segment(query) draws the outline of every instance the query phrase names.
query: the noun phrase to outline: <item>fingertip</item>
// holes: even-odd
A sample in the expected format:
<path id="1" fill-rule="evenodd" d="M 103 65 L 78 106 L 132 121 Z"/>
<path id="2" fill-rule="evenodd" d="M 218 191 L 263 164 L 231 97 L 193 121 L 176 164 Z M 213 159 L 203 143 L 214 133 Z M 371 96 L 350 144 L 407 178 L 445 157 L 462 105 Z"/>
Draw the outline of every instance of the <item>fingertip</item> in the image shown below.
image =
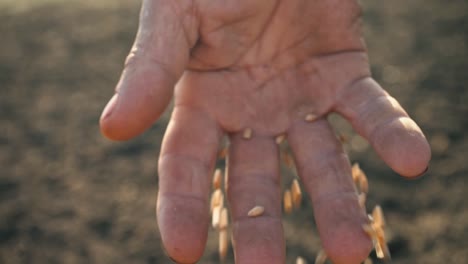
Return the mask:
<path id="1" fill-rule="evenodd" d="M 375 136 L 375 142 L 374 146 L 383 158 L 394 171 L 405 177 L 414 178 L 421 176 L 427 170 L 431 157 L 431 151 L 430 146 L 421 130 L 419 128 L 414 121 L 407 117 L 401 117 L 393 121 L 386 126 L 385 129 L 379 131 Z"/>
<path id="2" fill-rule="evenodd" d="M 114 95 L 105 108 L 100 119 L 100 125 L 101 133 L 106 137 L 112 140 L 121 141 L 128 140 L 139 135 L 149 128 L 162 114 L 169 104 L 173 95 L 173 81 L 160 74 L 153 73 L 152 75 L 146 72 L 139 74 L 129 74 L 124 72 L 124 74 L 120 81 L 116 90 L 120 91 Z"/>
<path id="3" fill-rule="evenodd" d="M 197 263 L 203 254 L 207 240 L 209 221 L 209 215 L 207 209 L 202 202 L 198 203 L 183 201 L 172 200 L 167 199 L 164 201 L 159 201 L 158 205 L 157 214 L 158 223 L 162 241 L 166 252 L 171 259 L 177 263 L 186 264 Z"/>
<path id="4" fill-rule="evenodd" d="M 334 232 L 323 239 L 323 244 L 324 250 L 331 261 L 336 264 L 358 264 L 363 262 L 369 255 L 373 246 L 372 241 L 364 232 L 361 227 L 341 225 L 336 227 L 333 231 Z"/>
<path id="5" fill-rule="evenodd" d="M 109 139 L 117 141 L 122 141 L 130 139 L 134 136 L 129 130 L 129 126 L 124 126 L 125 124 L 124 120 L 119 120 L 119 116 L 115 114 L 117 106 L 119 95 L 116 93 L 110 100 L 104 109 L 100 118 L 100 130 L 102 135 Z"/>
<path id="6" fill-rule="evenodd" d="M 113 114 L 115 111 L 119 96 L 117 92 L 109 101 L 104 109 L 102 113 L 99 121 L 101 134 L 107 138 L 113 140 L 125 140 L 117 133 L 116 132 L 120 130 L 116 127 L 116 124 L 113 117 Z"/>
<path id="7" fill-rule="evenodd" d="M 344 194 L 342 193 L 332 196 L 326 196 L 320 199 L 314 201 L 314 212 L 316 219 L 318 229 L 324 250 L 331 261 L 336 264 L 358 264 L 363 262 L 368 256 L 373 247 L 372 240 L 363 229 L 363 225 L 369 222 L 368 218 L 365 212 L 359 204 L 355 191 Z"/>

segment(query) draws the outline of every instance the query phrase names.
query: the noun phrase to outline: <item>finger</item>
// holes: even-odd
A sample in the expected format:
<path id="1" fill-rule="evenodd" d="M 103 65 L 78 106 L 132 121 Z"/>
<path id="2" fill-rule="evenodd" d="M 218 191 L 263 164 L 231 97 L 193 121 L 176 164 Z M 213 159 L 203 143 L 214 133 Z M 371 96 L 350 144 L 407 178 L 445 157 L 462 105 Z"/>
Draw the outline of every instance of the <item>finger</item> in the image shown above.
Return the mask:
<path id="1" fill-rule="evenodd" d="M 336 110 L 350 121 L 355 130 L 364 137 L 368 139 L 376 151 L 387 164 L 394 170 L 400 174 L 407 177 L 418 176 L 427 169 L 431 154 L 429 145 L 421 130 L 417 125 L 407 114 L 395 99 L 389 95 L 371 78 L 365 78 L 354 83 L 349 87 L 343 89 L 339 95 Z"/>
<path id="2" fill-rule="evenodd" d="M 195 37 L 194 22 L 184 22 L 190 19 L 190 12 L 185 10 L 191 7 L 181 6 L 180 1 L 156 0 L 144 0 L 140 16 L 140 24 L 137 36 L 131 52 L 127 59 L 124 70 L 116 88 L 116 92 L 103 111 L 100 122 L 102 133 L 109 138 L 116 140 L 125 140 L 140 134 L 155 122 L 166 108 L 172 97 L 174 85 L 183 73 L 189 58 L 189 50 Z"/>
<path id="3" fill-rule="evenodd" d="M 347 157 L 326 120 L 320 119 L 312 123 L 300 121 L 294 123 L 288 132 L 288 141 L 295 157 L 298 173 L 310 196 L 313 204 L 315 218 L 324 249 L 332 262 L 337 264 L 344 263 L 348 264 L 361 263 L 368 255 L 372 246 L 371 241 L 362 229 L 362 225 L 367 222 L 367 216 L 358 203 L 358 197 L 353 184 L 350 165 Z"/>
<path id="4" fill-rule="evenodd" d="M 157 208 L 157 216 L 159 228 L 164 246 L 170 257 L 180 263 L 194 263 L 202 256 L 206 242 L 209 222 L 209 199 L 211 176 L 213 172 L 218 147 L 222 134 L 215 121 L 203 112 L 181 106 L 175 108 L 167 131 L 164 139 L 159 162 L 159 188 Z"/>
<path id="5" fill-rule="evenodd" d="M 274 139 L 254 135 L 251 139 L 244 139 L 238 135 L 232 136 L 228 159 L 228 186 L 227 191 L 233 222 L 233 240 L 236 263 L 243 264 L 251 263 L 264 264 L 285 263 L 285 248 L 281 218 L 281 197 L 279 169 L 278 149 Z M 255 217 L 249 217 L 248 212 L 256 206 L 261 206 L 265 209 L 262 215 Z"/>

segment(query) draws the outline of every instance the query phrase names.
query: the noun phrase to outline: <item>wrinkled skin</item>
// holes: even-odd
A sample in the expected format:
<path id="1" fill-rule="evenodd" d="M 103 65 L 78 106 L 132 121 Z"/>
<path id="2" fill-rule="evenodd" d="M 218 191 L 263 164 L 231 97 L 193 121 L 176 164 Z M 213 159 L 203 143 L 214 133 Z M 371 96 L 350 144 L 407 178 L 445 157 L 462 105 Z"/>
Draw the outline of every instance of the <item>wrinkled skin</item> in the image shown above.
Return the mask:
<path id="1" fill-rule="evenodd" d="M 164 140 L 159 161 L 159 187 L 157 217 L 163 243 L 169 256 L 178 263 L 194 263 L 203 255 L 209 224 L 209 199 L 211 178 L 221 137 L 228 134 L 231 143 L 229 151 L 229 177 L 227 187 L 236 263 L 272 264 L 285 262 L 285 246 L 281 221 L 281 203 L 279 151 L 274 138 L 285 132 L 294 155 L 299 175 L 312 200 L 318 229 L 325 250 L 334 263 L 359 263 L 369 254 L 372 244 L 360 226 L 367 221 L 365 213 L 360 209 L 352 181 L 349 160 L 325 118 L 329 112 L 336 112 L 348 119 L 358 133 L 367 138 L 378 154 L 394 170 L 405 177 L 414 177 L 424 172 L 430 159 L 430 150 L 424 135 L 394 98 L 390 97 L 370 76 L 366 48 L 360 33 L 360 8 L 355 0 L 227 0 L 223 1 L 201 0 L 144 0 L 138 34 L 115 94 L 102 114 L 101 128 L 104 135 L 114 140 L 127 140 L 143 132 L 155 122 L 174 96 L 175 106 Z M 265 206 L 265 214 L 256 218 L 247 218 L 247 212 L 256 205 Z M 242 138 L 242 130 L 252 128 L 253 136 L 248 140 Z M 303 118 L 310 113 L 316 115 L 316 121 L 306 123 Z"/>

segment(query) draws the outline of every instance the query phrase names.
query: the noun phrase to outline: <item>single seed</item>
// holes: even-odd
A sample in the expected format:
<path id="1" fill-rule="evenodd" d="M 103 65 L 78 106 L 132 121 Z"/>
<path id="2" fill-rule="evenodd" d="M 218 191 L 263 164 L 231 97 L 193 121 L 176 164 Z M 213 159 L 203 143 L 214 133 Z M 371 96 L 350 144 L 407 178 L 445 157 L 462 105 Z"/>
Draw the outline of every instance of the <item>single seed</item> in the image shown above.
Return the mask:
<path id="1" fill-rule="evenodd" d="M 390 251 L 386 242 L 387 241 L 384 241 L 381 246 L 383 252 L 384 258 L 384 259 L 388 261 L 387 262 L 391 260 L 391 256 Z"/>
<path id="2" fill-rule="evenodd" d="M 221 185 L 222 177 L 222 170 L 220 169 L 216 169 L 214 173 L 213 180 L 213 187 L 216 191 L 216 189 L 220 189 Z"/>
<path id="3" fill-rule="evenodd" d="M 358 163 L 354 163 L 356 164 L 353 164 L 352 169 L 352 177 L 355 184 L 357 185 L 357 183 L 358 183 L 361 172 L 361 171 L 360 167 Z"/>
<path id="4" fill-rule="evenodd" d="M 365 207 L 366 201 L 366 193 L 360 193 L 358 196 L 358 201 L 361 208 L 366 209 L 366 205 Z"/>
<path id="5" fill-rule="evenodd" d="M 385 258 L 385 255 L 382 248 L 380 243 L 375 243 L 375 250 L 377 258 L 381 259 Z"/>
<path id="6" fill-rule="evenodd" d="M 385 227 L 385 221 L 382 208 L 378 205 L 376 205 L 373 210 L 372 215 L 374 222 L 376 226 L 381 228 Z"/>
<path id="7" fill-rule="evenodd" d="M 213 213 L 214 208 L 219 207 L 221 207 L 222 208 L 224 204 L 224 195 L 221 189 L 216 189 L 213 193 L 211 198 L 210 207 L 210 208 Z"/>
<path id="8" fill-rule="evenodd" d="M 218 229 L 220 226 L 220 220 L 222 207 L 218 206 L 213 209 L 212 218 L 212 224 L 213 228 Z"/>
<path id="9" fill-rule="evenodd" d="M 369 236 L 373 241 L 376 254 L 378 258 L 383 259 L 389 260 L 391 259 L 390 252 L 389 250 L 386 242 L 383 228 L 380 226 L 376 226 L 376 223 L 373 222 L 371 225 L 367 224 L 363 225 L 363 229 Z"/>
<path id="10" fill-rule="evenodd" d="M 300 208 L 301 203 L 302 199 L 302 194 L 298 179 L 294 179 L 291 186 L 291 192 L 293 204 L 296 209 Z"/>
<path id="11" fill-rule="evenodd" d="M 264 207 L 262 206 L 257 206 L 253 207 L 248 213 L 248 216 L 251 217 L 256 217 L 261 216 L 264 212 Z"/>
<path id="12" fill-rule="evenodd" d="M 228 231 L 227 229 L 222 229 L 224 230 L 220 230 L 219 235 L 219 253 L 221 260 L 224 260 L 226 257 L 228 249 L 229 244 Z"/>
<path id="13" fill-rule="evenodd" d="M 366 175 L 362 172 L 359 178 L 359 189 L 361 193 L 365 193 L 367 194 L 369 189 L 368 180 Z"/>
<path id="14" fill-rule="evenodd" d="M 223 207 L 221 211 L 220 216 L 219 229 L 226 229 L 228 226 L 229 225 L 228 214 L 227 208 Z"/>
<path id="15" fill-rule="evenodd" d="M 245 130 L 244 128 L 243 134 L 243 138 L 245 139 L 249 139 L 251 138 L 253 133 L 251 128 L 246 128 Z"/>
<path id="16" fill-rule="evenodd" d="M 225 168 L 224 177 L 224 186 L 225 192 L 228 188 L 228 181 L 229 175 L 228 170 L 229 172 L 228 167 L 228 160 L 226 160 Z"/>
<path id="17" fill-rule="evenodd" d="M 383 229 L 377 229 L 376 237 L 374 240 L 376 254 L 378 258 L 383 259 L 390 260 L 391 258 L 390 252 L 387 245 L 384 234 Z"/>
<path id="18" fill-rule="evenodd" d="M 321 249 L 318 254 L 315 260 L 315 264 L 325 264 L 326 260 L 327 260 L 327 256 L 324 250 L 322 249 Z"/>
<path id="19" fill-rule="evenodd" d="M 292 195 L 290 190 L 286 190 L 284 193 L 283 200 L 283 204 L 285 213 L 289 214 L 291 213 L 293 208 Z"/>
<path id="20" fill-rule="evenodd" d="M 298 258 L 297 256 L 296 263 L 297 264 L 307 264 L 306 260 L 303 258 L 299 256 Z"/>
<path id="21" fill-rule="evenodd" d="M 384 237 L 378 237 L 376 245 L 376 253 L 377 257 L 381 259 L 385 259 L 390 260 L 391 258 L 390 254 L 386 241 Z"/>
<path id="22" fill-rule="evenodd" d="M 358 163 L 355 163 L 352 167 L 352 174 L 353 180 L 359 192 L 368 193 L 369 188 L 368 181 L 366 174 L 363 172 Z"/>
<path id="23" fill-rule="evenodd" d="M 276 144 L 280 145 L 284 140 L 285 140 L 286 136 L 285 134 L 282 134 L 280 135 L 275 138 Z"/>
<path id="24" fill-rule="evenodd" d="M 316 120 L 318 116 L 314 114 L 310 113 L 305 116 L 305 121 L 308 122 L 312 122 Z"/>

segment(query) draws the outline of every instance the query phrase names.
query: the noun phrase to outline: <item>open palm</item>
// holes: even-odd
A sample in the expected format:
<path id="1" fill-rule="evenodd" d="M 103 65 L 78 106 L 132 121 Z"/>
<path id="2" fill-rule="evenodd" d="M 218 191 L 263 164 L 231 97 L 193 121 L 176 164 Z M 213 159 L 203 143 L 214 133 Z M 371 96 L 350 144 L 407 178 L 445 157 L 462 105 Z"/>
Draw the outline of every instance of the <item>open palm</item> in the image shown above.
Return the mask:
<path id="1" fill-rule="evenodd" d="M 230 0 L 222 1 L 200 0 L 144 0 L 138 35 L 115 94 L 101 116 L 101 129 L 111 139 L 122 140 L 136 136 L 153 124 L 175 95 L 175 107 L 164 140 L 159 163 L 158 222 L 163 242 L 170 257 L 180 263 L 195 263 L 203 253 L 208 232 L 210 181 L 221 139 L 226 133 L 230 140 L 229 158 L 228 198 L 233 224 L 233 239 L 237 263 L 285 263 L 285 249 L 281 220 L 281 203 L 279 150 L 275 142 L 275 136 L 285 134 L 293 152 L 299 175 L 313 202 L 316 220 L 324 248 L 334 263 L 358 263 L 366 257 L 372 244 L 361 227 L 368 220 L 359 205 L 352 181 L 349 160 L 325 118 L 329 112 L 338 112 L 349 120 L 357 132 L 366 138 L 386 163 L 398 173 L 410 177 L 419 175 L 426 169 L 430 158 L 430 150 L 423 134 L 394 98 L 390 97 L 370 76 L 366 51 L 360 30 L 360 9 L 355 0 Z M 256 205 L 265 206 L 265 212 L 261 217 L 249 218 L 246 213 Z M 252 137 L 247 139 L 242 136 L 247 129 L 252 131 Z"/>

